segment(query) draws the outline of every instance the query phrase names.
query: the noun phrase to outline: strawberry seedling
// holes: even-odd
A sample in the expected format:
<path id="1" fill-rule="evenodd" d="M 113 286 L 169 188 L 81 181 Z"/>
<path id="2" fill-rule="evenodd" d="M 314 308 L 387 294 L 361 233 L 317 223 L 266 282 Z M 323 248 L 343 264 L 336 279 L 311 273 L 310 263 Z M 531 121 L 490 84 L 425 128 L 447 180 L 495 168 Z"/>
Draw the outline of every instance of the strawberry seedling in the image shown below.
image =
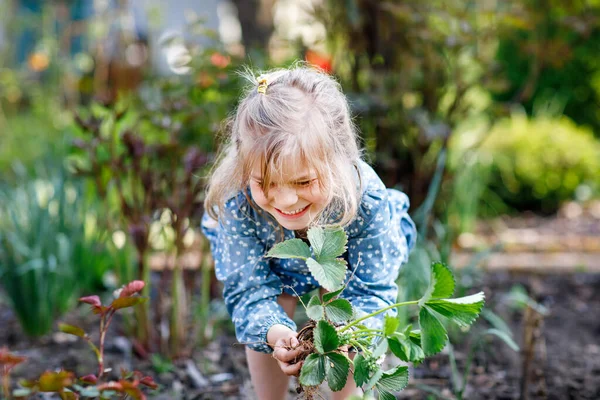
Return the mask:
<path id="1" fill-rule="evenodd" d="M 341 296 L 346 285 L 347 262 L 341 257 L 346 250 L 347 237 L 343 229 L 326 229 L 314 227 L 307 232 L 310 246 L 300 239 L 291 239 L 276 245 L 267 253 L 267 257 L 286 258 L 300 258 L 306 261 L 309 270 L 322 287 L 329 291 L 321 297 L 314 295 L 305 307 L 310 321 L 297 335 L 303 350 L 302 354 L 295 362 L 303 362 L 299 379 L 300 387 L 311 399 L 314 388 L 325 381 L 333 391 L 340 391 L 346 384 L 349 373 L 353 370 L 355 383 L 368 393 L 376 390 L 381 400 L 390 400 L 395 398 L 392 392 L 402 390 L 408 383 L 408 367 L 400 365 L 384 371 L 378 360 L 390 351 L 403 361 L 418 364 L 426 357 L 440 352 L 448 341 L 448 335 L 440 316 L 465 328 L 470 326 L 478 316 L 484 304 L 484 292 L 458 298 L 451 298 L 455 288 L 454 276 L 446 265 L 436 262 L 431 265 L 431 277 L 429 287 L 420 299 L 393 304 L 365 315 L 360 315 L 350 302 Z M 414 329 L 410 326 L 400 326 L 400 321 L 391 314 L 398 308 L 411 305 L 417 306 L 419 329 Z M 367 326 L 369 319 L 386 312 L 381 327 Z M 352 359 L 347 356 L 347 348 L 354 348 L 358 354 Z"/>

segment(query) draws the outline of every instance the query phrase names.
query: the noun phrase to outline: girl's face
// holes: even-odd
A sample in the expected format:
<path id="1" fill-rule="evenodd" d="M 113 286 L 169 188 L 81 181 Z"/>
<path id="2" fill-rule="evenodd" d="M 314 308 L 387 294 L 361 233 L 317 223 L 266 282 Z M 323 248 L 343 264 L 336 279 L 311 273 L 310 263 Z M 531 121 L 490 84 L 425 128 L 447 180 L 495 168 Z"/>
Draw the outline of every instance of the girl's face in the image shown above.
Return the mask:
<path id="1" fill-rule="evenodd" d="M 289 162 L 284 165 L 282 173 L 273 177 L 267 197 L 261 188 L 262 176 L 260 163 L 256 163 L 251 172 L 250 181 L 251 195 L 258 206 L 270 214 L 285 228 L 291 230 L 302 230 L 308 227 L 311 222 L 327 205 L 326 194 L 321 190 L 315 170 L 301 163 Z"/>

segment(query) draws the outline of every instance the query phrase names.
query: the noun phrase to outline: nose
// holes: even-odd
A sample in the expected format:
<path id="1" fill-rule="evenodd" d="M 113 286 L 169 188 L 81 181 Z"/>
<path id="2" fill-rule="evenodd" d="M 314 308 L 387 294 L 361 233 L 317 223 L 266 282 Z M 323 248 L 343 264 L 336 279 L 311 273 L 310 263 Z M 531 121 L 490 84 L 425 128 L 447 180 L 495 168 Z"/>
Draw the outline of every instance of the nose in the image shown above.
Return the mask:
<path id="1" fill-rule="evenodd" d="M 297 203 L 298 197 L 295 189 L 287 186 L 281 186 L 273 190 L 274 194 L 273 197 L 276 207 L 282 209 L 292 206 Z"/>

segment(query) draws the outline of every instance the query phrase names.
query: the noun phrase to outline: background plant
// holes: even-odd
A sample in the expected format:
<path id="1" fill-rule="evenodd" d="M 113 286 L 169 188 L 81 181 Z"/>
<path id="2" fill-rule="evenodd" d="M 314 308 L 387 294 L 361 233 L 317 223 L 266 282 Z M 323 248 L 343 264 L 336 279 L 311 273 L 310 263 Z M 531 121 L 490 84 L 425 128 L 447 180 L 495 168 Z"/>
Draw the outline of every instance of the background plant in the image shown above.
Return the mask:
<path id="1" fill-rule="evenodd" d="M 94 223 L 99 216 L 94 202 L 84 198 L 82 182 L 67 180 L 67 173 L 63 170 L 48 179 L 31 180 L 14 187 L 4 185 L 0 190 L 0 281 L 25 332 L 30 335 L 41 335 L 49 332 L 55 319 L 70 308 L 82 291 L 103 287 L 102 280 L 105 273 L 110 268 L 114 254 L 106 247 L 104 239 L 107 234 Z"/>
<path id="2" fill-rule="evenodd" d="M 107 306 L 103 306 L 98 295 L 82 297 L 78 301 L 92 305 L 92 311 L 100 317 L 98 345 L 94 344 L 86 332 L 82 329 L 73 325 L 63 324 L 58 325 L 61 331 L 84 339 L 95 353 L 98 361 L 98 374 L 90 374 L 77 378 L 74 373 L 66 370 L 44 372 L 37 380 L 24 380 L 19 383 L 23 386 L 12 393 L 15 398 L 25 398 L 38 393 L 58 393 L 61 399 L 66 400 L 77 399 L 81 397 L 95 397 L 103 399 L 108 399 L 116 396 L 123 399 L 129 397 L 138 400 L 145 400 L 147 396 L 140 390 L 140 385 L 156 389 L 157 385 L 152 378 L 138 371 L 132 372 L 121 370 L 121 378 L 117 381 L 105 381 L 105 373 L 111 369 L 105 369 L 104 356 L 106 334 L 115 314 L 119 310 L 129 308 L 144 302 L 148 299 L 137 295 L 144 287 L 143 281 L 133 281 L 121 288 L 118 292 L 118 297 Z M 7 366 L 14 365 L 15 361 L 24 361 L 9 354 L 1 354 L 0 365 L 4 364 Z"/>

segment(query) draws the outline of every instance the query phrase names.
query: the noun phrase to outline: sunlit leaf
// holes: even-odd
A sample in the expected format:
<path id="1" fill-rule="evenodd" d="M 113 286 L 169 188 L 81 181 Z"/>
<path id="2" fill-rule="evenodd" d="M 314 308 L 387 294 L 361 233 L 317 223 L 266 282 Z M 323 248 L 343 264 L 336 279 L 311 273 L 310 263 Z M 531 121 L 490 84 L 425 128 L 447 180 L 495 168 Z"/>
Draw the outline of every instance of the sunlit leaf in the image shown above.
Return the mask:
<path id="1" fill-rule="evenodd" d="M 326 368 L 326 375 L 329 387 L 334 391 L 340 391 L 346 385 L 349 369 L 350 362 L 347 357 L 341 354 L 337 353 L 330 353 L 327 355 Z"/>
<path id="2" fill-rule="evenodd" d="M 437 318 L 426 306 L 421 308 L 419 315 L 419 322 L 421 329 L 421 346 L 426 356 L 429 356 L 438 353 L 443 349 L 447 342 L 448 338 L 446 329 Z"/>
<path id="3" fill-rule="evenodd" d="M 319 261 L 322 259 L 330 259 L 340 257 L 346 250 L 347 236 L 342 228 L 335 229 L 325 229 L 324 233 L 325 235 L 325 241 L 322 247 L 321 251 L 319 255 L 315 255 Z"/>
<path id="4" fill-rule="evenodd" d="M 455 282 L 454 277 L 452 272 L 445 264 L 438 262 L 434 262 L 432 265 L 432 278 L 435 277 L 435 282 L 434 289 L 432 293 L 431 298 L 447 298 L 452 296 L 454 292 L 455 286 Z"/>
<path id="5" fill-rule="evenodd" d="M 454 291 L 455 284 L 452 272 L 444 264 L 437 262 L 433 262 L 431 265 L 431 272 L 429 285 L 425 293 L 419 301 L 419 306 L 421 307 L 432 298 L 443 298 L 450 297 Z"/>
<path id="6" fill-rule="evenodd" d="M 306 261 L 310 272 L 321 286 L 327 290 L 334 291 L 338 289 L 343 283 L 346 271 L 346 262 L 343 260 L 337 259 L 325 261 L 320 263 L 310 257 Z"/>
<path id="7" fill-rule="evenodd" d="M 310 243 L 310 245 L 316 258 L 320 257 L 323 247 L 325 243 L 325 229 L 319 226 L 315 226 L 310 228 L 307 232 L 307 237 Z"/>
<path id="8" fill-rule="evenodd" d="M 475 321 L 484 305 L 484 295 L 482 291 L 474 295 L 453 299 L 435 300 L 431 300 L 426 303 L 426 305 L 440 314 L 450 319 L 454 322 L 463 327 L 468 327 Z"/>
<path id="9" fill-rule="evenodd" d="M 141 297 L 135 296 L 137 297 L 120 297 L 116 299 L 111 303 L 110 307 L 115 310 L 131 307 L 135 306 L 135 305 L 143 303 L 147 301 L 147 297 Z"/>
<path id="10" fill-rule="evenodd" d="M 290 239 L 283 242 L 279 243 L 274 246 L 267 252 L 266 256 L 270 257 L 286 259 L 293 258 L 306 259 L 311 257 L 310 247 L 303 241 L 300 239 Z"/>
<path id="11" fill-rule="evenodd" d="M 61 323 L 59 323 L 58 327 L 60 331 L 69 334 L 77 336 L 83 338 L 87 335 L 84 330 L 78 327 L 67 324 Z"/>
<path id="12" fill-rule="evenodd" d="M 394 333 L 397 329 L 399 325 L 399 319 L 396 317 L 391 316 L 387 314 L 386 314 L 384 318 L 383 330 L 385 335 L 388 336 Z"/>
<path id="13" fill-rule="evenodd" d="M 67 371 L 62 370 L 58 372 L 45 371 L 40 377 L 38 381 L 38 385 L 39 391 L 44 392 L 56 392 L 60 391 L 69 386 L 73 384 L 74 380 L 74 374 Z"/>
<path id="14" fill-rule="evenodd" d="M 305 386 L 316 386 L 321 384 L 325 378 L 325 367 L 326 357 L 319 354 L 312 353 L 305 360 L 302 367 L 299 379 L 300 383 Z"/>
<path id="15" fill-rule="evenodd" d="M 334 327 L 325 320 L 320 320 L 322 321 L 318 321 L 317 325 L 313 332 L 314 338 L 314 343 L 315 347 L 319 353 L 323 354 L 337 349 L 339 345 L 339 338 L 337 332 Z"/>
<path id="16" fill-rule="evenodd" d="M 59 393 L 59 398 L 60 396 L 61 400 L 77 400 L 79 399 L 79 395 L 73 392 L 69 391 L 63 391 Z"/>

